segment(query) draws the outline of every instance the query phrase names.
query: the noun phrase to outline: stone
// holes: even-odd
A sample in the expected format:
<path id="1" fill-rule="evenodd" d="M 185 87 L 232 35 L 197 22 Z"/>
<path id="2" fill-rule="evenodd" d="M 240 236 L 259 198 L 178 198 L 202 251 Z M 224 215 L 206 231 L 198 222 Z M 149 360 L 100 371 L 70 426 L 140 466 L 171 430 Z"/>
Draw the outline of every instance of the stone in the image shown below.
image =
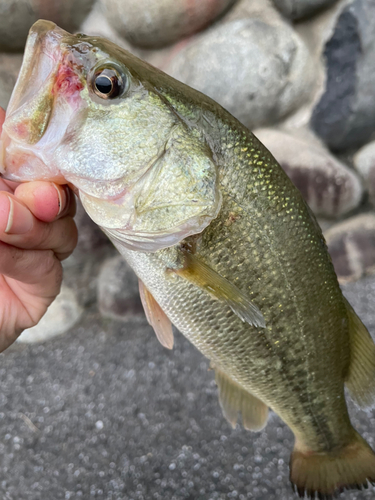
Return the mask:
<path id="1" fill-rule="evenodd" d="M 330 218 L 339 217 L 357 207 L 361 201 L 363 193 L 361 182 L 356 173 L 339 161 L 315 140 L 302 139 L 274 129 L 261 129 L 254 132 L 260 140 L 271 152 L 299 190 L 315 215 Z"/>
<path id="2" fill-rule="evenodd" d="M 127 39 L 133 45 L 145 48 L 156 48 L 171 44 L 206 27 L 234 3 L 234 0 L 199 0 L 199 2 L 183 2 L 171 0 L 118 0 L 99 0 L 105 14 L 109 22 L 123 38 Z"/>
<path id="3" fill-rule="evenodd" d="M 83 307 L 88 307 L 97 302 L 97 286 L 98 276 L 102 263 L 108 258 L 118 253 L 108 239 L 95 223 L 91 220 L 84 210 L 80 202 L 77 202 L 77 213 L 75 217 L 75 221 L 78 229 L 78 243 L 72 255 L 67 260 L 63 261 L 64 275 L 63 283 L 76 291 L 79 304 Z"/>
<path id="4" fill-rule="evenodd" d="M 291 28 L 285 24 L 272 26 L 259 19 L 247 18 L 221 24 L 197 36 L 181 50 L 176 55 L 166 69 L 169 74 L 196 89 L 208 95 L 218 102 L 249 128 L 257 127 L 275 123 L 302 104 L 309 94 L 313 85 L 313 68 L 310 66 L 308 52 L 304 44 Z"/>
<path id="5" fill-rule="evenodd" d="M 12 92 L 20 69 L 22 62 L 22 55 L 18 54 L 10 54 L 0 53 L 0 107 L 6 109 Z"/>
<path id="6" fill-rule="evenodd" d="M 282 13 L 284 15 L 294 21 L 300 20 L 309 16 L 311 16 L 324 9 L 334 4 L 338 0 L 273 0 L 275 5 Z"/>
<path id="7" fill-rule="evenodd" d="M 105 261 L 102 266 L 98 280 L 98 298 L 99 310 L 103 316 L 126 321 L 134 319 L 145 319 L 144 313 L 139 294 L 138 283 L 138 279 L 130 267 L 121 256 L 116 256 Z"/>
<path id="8" fill-rule="evenodd" d="M 334 226 L 324 233 L 330 254 L 340 283 L 342 284 L 359 279 L 366 275 L 375 273 L 375 215 L 372 213 L 366 213 L 348 219 Z"/>
<path id="9" fill-rule="evenodd" d="M 353 162 L 355 167 L 362 177 L 369 195 L 369 200 L 375 207 L 375 140 L 362 147 L 353 157 Z"/>
<path id="10" fill-rule="evenodd" d="M 62 28 L 70 32 L 75 32 L 92 7 L 94 0 L 66 0 L 62 1 L 40 0 L 1 0 L 0 5 L 0 50 L 11 51 L 23 50 L 29 30 L 32 24 L 39 19 L 45 19 L 53 21 Z"/>
<path id="11" fill-rule="evenodd" d="M 76 293 L 70 288 L 63 285 L 59 295 L 51 305 L 44 316 L 38 324 L 30 329 L 24 330 L 17 341 L 23 343 L 29 343 L 44 342 L 69 331 L 72 327 L 78 323 L 83 313 L 83 309 L 78 303 Z"/>
<path id="12" fill-rule="evenodd" d="M 80 30 L 83 33 L 93 36 L 100 36 L 105 38 L 109 40 L 123 48 L 137 55 L 134 47 L 125 39 L 119 35 L 116 31 L 109 23 L 104 15 L 103 10 L 101 4 L 96 3 L 93 8 L 89 14 L 85 19 L 81 25 Z"/>
<path id="13" fill-rule="evenodd" d="M 326 82 L 322 93 L 314 107 L 311 119 L 311 125 L 313 129 L 332 150 L 340 151 L 359 147 L 368 141 L 375 128 L 375 3 L 367 0 L 354 0 L 340 4 L 341 8 L 335 15 L 332 31 L 325 44 L 323 52 L 326 68 Z"/>

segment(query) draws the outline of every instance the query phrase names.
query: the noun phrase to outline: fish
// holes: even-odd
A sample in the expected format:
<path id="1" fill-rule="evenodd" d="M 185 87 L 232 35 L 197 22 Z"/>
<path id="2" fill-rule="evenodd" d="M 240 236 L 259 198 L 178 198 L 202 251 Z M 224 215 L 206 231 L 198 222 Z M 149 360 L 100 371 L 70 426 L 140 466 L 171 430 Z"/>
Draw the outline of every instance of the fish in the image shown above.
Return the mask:
<path id="1" fill-rule="evenodd" d="M 256 432 L 264 428 L 271 408 L 294 432 L 295 442 L 290 461 L 290 480 L 298 496 L 329 499 L 345 489 L 367 487 L 375 482 L 375 455 L 371 448 L 350 423 L 344 388 L 361 408 L 375 404 L 375 346 L 371 336 L 341 292 L 320 227 L 307 204 L 272 155 L 251 132 L 212 99 L 174 79 L 103 38 L 68 33 L 51 22 L 40 20 L 30 30 L 21 71 L 10 101 L 0 141 L 1 175 L 12 181 L 48 180 L 72 186 L 90 217 L 103 230 L 139 277 L 141 300 L 148 320 L 164 347 L 173 348 L 172 324 L 210 360 L 218 388 L 219 400 L 224 416 L 234 428 L 241 416 L 243 427 Z"/>

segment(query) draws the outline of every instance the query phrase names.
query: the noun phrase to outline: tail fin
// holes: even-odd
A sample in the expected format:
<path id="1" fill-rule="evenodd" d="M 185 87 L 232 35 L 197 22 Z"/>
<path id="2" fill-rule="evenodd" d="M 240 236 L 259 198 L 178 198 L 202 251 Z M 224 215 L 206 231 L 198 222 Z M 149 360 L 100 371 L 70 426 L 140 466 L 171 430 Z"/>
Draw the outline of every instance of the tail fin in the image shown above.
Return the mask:
<path id="1" fill-rule="evenodd" d="M 307 497 L 313 499 L 328 500 L 346 489 L 359 489 L 368 488 L 369 483 L 375 486 L 375 454 L 368 444 L 359 434 L 355 433 L 353 440 L 350 444 L 336 451 L 324 453 L 317 453 L 299 449 L 297 442 L 291 456 L 290 467 L 290 481 L 301 498 Z"/>

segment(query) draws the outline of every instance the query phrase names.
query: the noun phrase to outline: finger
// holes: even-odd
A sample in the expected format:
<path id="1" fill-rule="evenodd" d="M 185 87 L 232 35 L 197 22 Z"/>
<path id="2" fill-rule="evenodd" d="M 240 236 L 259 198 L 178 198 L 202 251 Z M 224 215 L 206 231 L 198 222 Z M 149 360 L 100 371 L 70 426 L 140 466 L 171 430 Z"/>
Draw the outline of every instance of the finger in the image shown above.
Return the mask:
<path id="1" fill-rule="evenodd" d="M 32 286 L 34 295 L 47 300 L 53 300 L 55 296 L 59 293 L 62 277 L 62 269 L 61 264 L 52 250 L 26 250 L 17 248 L 0 242 L 0 250 L 1 254 L 0 265 L 0 274 L 24 284 Z"/>
<path id="2" fill-rule="evenodd" d="M 46 222 L 50 222 L 56 219 L 67 215 L 74 216 L 76 209 L 75 197 L 67 186 L 58 185 L 52 182 L 35 181 L 21 184 L 17 187 L 14 193 L 16 197 L 26 205 L 36 218 Z"/>
<path id="3" fill-rule="evenodd" d="M 76 245 L 78 236 L 76 227 L 72 216 L 67 216 L 50 223 L 43 222 L 34 217 L 27 207 L 20 202 L 15 196 L 7 193 L 0 193 L 0 241 L 19 248 L 26 249 L 46 250 L 51 249 L 61 261 L 66 258 L 72 253 Z"/>

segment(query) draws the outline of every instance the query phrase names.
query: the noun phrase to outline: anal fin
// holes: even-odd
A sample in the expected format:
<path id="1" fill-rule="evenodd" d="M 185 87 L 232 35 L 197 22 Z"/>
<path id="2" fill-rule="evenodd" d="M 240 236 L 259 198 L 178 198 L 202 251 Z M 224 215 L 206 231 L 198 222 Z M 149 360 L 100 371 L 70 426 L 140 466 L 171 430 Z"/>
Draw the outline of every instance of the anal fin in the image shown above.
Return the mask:
<path id="1" fill-rule="evenodd" d="M 268 413 L 268 406 L 256 397 L 244 389 L 219 369 L 215 367 L 215 379 L 219 392 L 219 402 L 224 416 L 234 429 L 238 419 L 238 414 L 241 413 L 243 426 L 248 430 L 259 431 L 263 429 L 267 423 Z"/>
<path id="2" fill-rule="evenodd" d="M 348 375 L 345 382 L 350 394 L 360 407 L 365 407 L 372 406 L 375 401 L 375 344 L 367 329 L 362 322 L 346 299 L 345 300 L 349 323 L 350 347 L 350 365 Z"/>
<path id="3" fill-rule="evenodd" d="M 141 280 L 139 280 L 139 288 L 141 301 L 143 306 L 148 323 L 152 326 L 159 341 L 163 346 L 169 349 L 173 349 L 174 340 L 171 322 L 154 298 L 152 294 L 150 293 Z"/>
<path id="4" fill-rule="evenodd" d="M 252 303 L 245 293 L 225 278 L 220 275 L 192 254 L 188 252 L 184 252 L 184 267 L 180 269 L 170 269 L 175 273 L 199 287 L 203 289 L 218 300 L 227 304 L 231 309 L 242 321 L 254 326 L 265 328 L 266 326 L 264 318 L 258 307 Z"/>

